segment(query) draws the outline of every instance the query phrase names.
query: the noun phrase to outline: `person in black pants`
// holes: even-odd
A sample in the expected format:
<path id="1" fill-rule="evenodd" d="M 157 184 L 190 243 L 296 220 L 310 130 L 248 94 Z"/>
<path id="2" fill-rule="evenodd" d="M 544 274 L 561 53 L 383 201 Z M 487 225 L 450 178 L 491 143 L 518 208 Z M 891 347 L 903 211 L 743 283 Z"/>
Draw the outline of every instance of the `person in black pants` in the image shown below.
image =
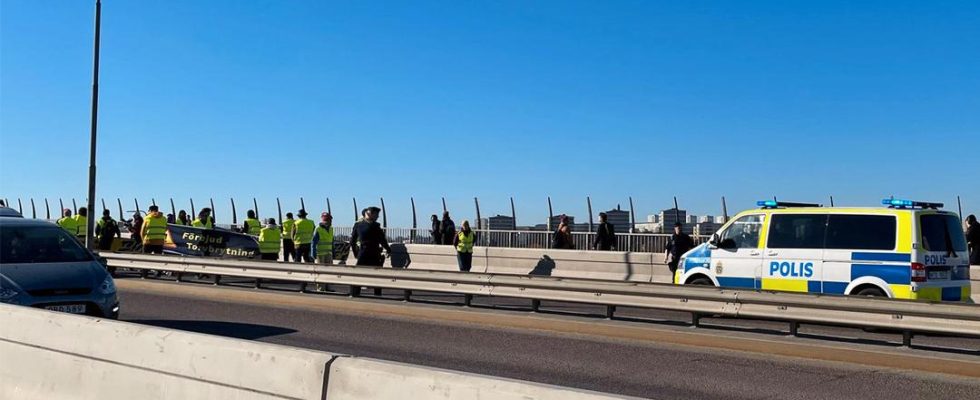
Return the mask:
<path id="1" fill-rule="evenodd" d="M 361 266 L 382 267 L 384 262 L 385 257 L 381 250 L 390 253 L 391 249 L 387 241 L 385 233 L 380 224 L 376 222 L 380 211 L 379 207 L 370 207 L 362 210 L 363 218 L 355 224 L 352 230 L 350 242 L 351 249 L 356 255 L 357 260 L 356 265 Z M 351 286 L 351 295 L 357 297 L 360 293 L 361 286 Z M 380 295 L 380 288 L 375 288 L 375 295 Z"/>
<path id="2" fill-rule="evenodd" d="M 664 262 L 667 263 L 669 269 L 672 277 L 673 277 L 678 267 L 680 257 L 694 247 L 693 239 L 682 231 L 683 224 L 680 222 L 674 223 L 674 232 L 669 241 L 666 248 Z"/>
<path id="3" fill-rule="evenodd" d="M 597 250 L 609 251 L 616 247 L 616 236 L 613 224 L 607 222 L 607 214 L 603 212 L 599 214 L 599 221 L 600 223 L 597 229 L 593 245 L 593 248 Z"/>
<path id="4" fill-rule="evenodd" d="M 431 226 L 430 235 L 431 233 L 432 244 L 438 244 L 436 245 L 442 244 L 442 238 L 441 223 L 437 215 L 433 214 L 431 217 Z"/>

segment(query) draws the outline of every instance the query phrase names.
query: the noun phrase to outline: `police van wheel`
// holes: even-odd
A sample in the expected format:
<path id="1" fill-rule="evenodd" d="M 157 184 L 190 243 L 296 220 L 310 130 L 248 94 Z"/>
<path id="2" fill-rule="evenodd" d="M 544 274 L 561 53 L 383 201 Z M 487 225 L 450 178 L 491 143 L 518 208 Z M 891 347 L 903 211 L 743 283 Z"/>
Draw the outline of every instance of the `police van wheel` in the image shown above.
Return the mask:
<path id="1" fill-rule="evenodd" d="M 879 289 L 871 287 L 867 287 L 860 290 L 855 294 L 856 296 L 875 297 L 887 297 L 885 293 Z"/>
<path id="2" fill-rule="evenodd" d="M 690 282 L 691 285 L 696 285 L 713 286 L 713 282 L 709 279 L 704 277 L 700 277 L 695 279 Z"/>

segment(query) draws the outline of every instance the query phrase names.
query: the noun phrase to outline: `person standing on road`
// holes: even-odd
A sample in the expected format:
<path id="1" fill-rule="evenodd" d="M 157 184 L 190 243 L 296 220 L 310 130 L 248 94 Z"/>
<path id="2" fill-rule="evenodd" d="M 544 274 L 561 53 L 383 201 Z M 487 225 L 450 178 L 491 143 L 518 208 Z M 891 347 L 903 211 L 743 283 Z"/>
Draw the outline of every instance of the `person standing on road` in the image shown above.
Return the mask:
<path id="1" fill-rule="evenodd" d="M 275 219 L 269 218 L 266 225 L 260 230 L 258 237 L 259 250 L 261 255 L 261 260 L 267 260 L 276 261 L 278 258 L 281 246 L 282 233 L 280 228 L 275 223 Z"/>
<path id="2" fill-rule="evenodd" d="M 299 218 L 294 225 L 291 235 L 296 248 L 296 260 L 309 263 L 314 262 L 311 252 L 311 245 L 315 227 L 314 223 L 305 217 L 308 215 L 305 209 L 300 209 L 297 214 Z"/>
<path id="3" fill-rule="evenodd" d="M 210 216 L 211 212 L 211 208 L 202 208 L 198 214 L 198 218 L 192 221 L 191 225 L 194 227 L 206 229 L 213 229 L 213 220 Z"/>
<path id="4" fill-rule="evenodd" d="M 180 210 L 176 218 L 174 224 L 184 226 L 188 226 L 192 223 L 191 222 L 185 210 Z"/>
<path id="5" fill-rule="evenodd" d="M 593 248 L 597 250 L 608 251 L 616 248 L 616 237 L 614 225 L 607 222 L 607 214 L 602 211 L 599 215 L 599 224 L 593 244 Z"/>
<path id="6" fill-rule="evenodd" d="M 351 248 L 357 256 L 357 266 L 375 266 L 379 267 L 383 266 L 384 258 L 383 250 L 389 254 L 391 250 L 387 241 L 385 233 L 377 221 L 378 216 L 380 212 L 380 208 L 376 207 L 369 207 L 362 211 L 363 219 L 356 223 L 353 228 L 350 241 Z"/>
<path id="7" fill-rule="evenodd" d="M 334 262 L 333 261 L 334 228 L 332 226 L 332 215 L 326 211 L 321 214 L 321 221 L 315 228 L 312 240 L 312 250 L 316 257 L 316 263 L 330 265 Z"/>
<path id="8" fill-rule="evenodd" d="M 261 222 L 257 219 L 255 210 L 247 210 L 247 217 L 244 222 L 241 232 L 250 235 L 254 236 L 258 236 L 262 228 Z"/>
<path id="9" fill-rule="evenodd" d="M 143 240 L 143 253 L 152 254 L 163 254 L 163 248 L 167 233 L 167 222 L 165 216 L 160 212 L 157 205 L 151 205 L 148 209 L 148 213 L 142 225 L 141 232 L 141 236 Z"/>
<path id="10" fill-rule="evenodd" d="M 456 234 L 456 229 L 454 221 L 450 217 L 448 210 L 443 213 L 443 218 L 440 225 L 440 229 L 441 237 L 443 244 L 448 245 L 452 245 L 454 241 Z"/>
<path id="11" fill-rule="evenodd" d="M 666 247 L 664 261 L 668 266 L 672 279 L 678 267 L 679 260 L 682 255 L 694 247 L 693 239 L 682 230 L 683 226 L 681 222 L 674 223 L 674 232 L 668 242 Z"/>
<path id="12" fill-rule="evenodd" d="M 437 215 L 433 214 L 431 217 L 431 227 L 430 232 L 432 240 L 432 244 L 443 244 L 442 238 L 441 223 Z"/>
<path id="13" fill-rule="evenodd" d="M 111 211 L 107 209 L 102 212 L 102 218 L 97 221 L 96 228 L 96 233 L 98 248 L 100 250 L 111 250 L 113 241 L 116 237 L 121 238 L 121 233 L 117 223 L 111 216 Z"/>
<path id="14" fill-rule="evenodd" d="M 475 239 L 475 234 L 471 229 L 468 219 L 462 222 L 461 229 L 453 240 L 457 251 L 457 258 L 459 270 L 463 272 L 469 272 L 472 266 L 473 250 Z"/>
<path id="15" fill-rule="evenodd" d="M 87 207 L 79 207 L 77 213 L 73 218 L 76 225 L 76 230 L 75 235 L 84 243 L 87 233 L 88 226 L 87 223 Z"/>
<path id="16" fill-rule="evenodd" d="M 129 231 L 131 235 L 131 241 L 133 244 L 134 250 L 139 250 L 136 246 L 142 246 L 142 226 L 144 221 L 142 216 L 140 215 L 139 211 L 135 211 L 133 215 L 132 221 L 129 228 Z"/>
<path id="17" fill-rule="evenodd" d="M 966 220 L 967 226 L 965 234 L 968 243 L 969 251 L 969 260 L 971 265 L 980 265 L 980 223 L 978 223 L 977 216 L 970 214 Z"/>
<path id="18" fill-rule="evenodd" d="M 296 254 L 294 243 L 292 237 L 292 233 L 295 225 L 295 221 L 291 212 L 286 212 L 286 219 L 282 223 L 282 236 L 283 262 L 289 262 L 291 257 L 295 261 L 300 261 Z"/>
<path id="19" fill-rule="evenodd" d="M 63 213 L 63 217 L 58 220 L 57 223 L 58 226 L 65 230 L 73 236 L 77 236 L 77 224 L 76 220 L 72 217 L 72 213 L 71 209 L 64 208 Z"/>

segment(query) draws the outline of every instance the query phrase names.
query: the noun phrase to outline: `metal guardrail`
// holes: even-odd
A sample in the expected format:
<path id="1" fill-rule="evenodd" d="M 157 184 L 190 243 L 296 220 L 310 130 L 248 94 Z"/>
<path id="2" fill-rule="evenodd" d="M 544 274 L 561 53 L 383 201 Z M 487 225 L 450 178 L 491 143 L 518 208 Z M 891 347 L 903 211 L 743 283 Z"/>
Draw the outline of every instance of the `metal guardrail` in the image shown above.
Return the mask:
<path id="1" fill-rule="evenodd" d="M 476 246 L 493 247 L 524 248 L 550 248 L 553 232 L 545 231 L 511 230 L 485 230 L 475 230 L 476 236 Z M 671 235 L 666 234 L 617 233 L 617 250 L 622 251 L 645 253 L 661 253 L 665 251 L 667 243 Z M 390 228 L 385 228 L 387 238 L 390 243 L 419 244 L 434 244 L 429 229 L 417 228 Z M 572 241 L 577 250 L 591 250 L 596 233 L 592 232 L 572 232 Z M 352 227 L 334 227 L 337 240 L 348 241 L 350 237 Z M 691 235 L 696 245 L 708 240 L 710 236 L 703 236 Z"/>
<path id="2" fill-rule="evenodd" d="M 536 311 L 542 300 L 592 304 L 607 306 L 607 317 L 612 318 L 617 306 L 648 308 L 691 313 L 693 326 L 698 326 L 700 318 L 709 316 L 789 321 L 791 334 L 796 335 L 800 323 L 884 329 L 903 332 L 903 344 L 909 347 L 914 333 L 934 333 L 959 336 L 980 337 L 980 306 L 965 304 L 944 304 L 873 298 L 818 295 L 745 290 L 736 290 L 652 283 L 623 282 L 545 277 L 340 266 L 326 266 L 314 264 L 283 263 L 103 253 L 109 267 L 138 269 L 144 277 L 147 270 L 172 271 L 180 282 L 184 273 L 213 275 L 215 285 L 224 276 L 256 279 L 256 288 L 265 280 L 289 281 L 307 284 L 333 284 L 406 290 L 404 299 L 409 300 L 413 290 L 460 294 L 465 295 L 465 303 L 469 305 L 474 295 L 530 299 Z"/>

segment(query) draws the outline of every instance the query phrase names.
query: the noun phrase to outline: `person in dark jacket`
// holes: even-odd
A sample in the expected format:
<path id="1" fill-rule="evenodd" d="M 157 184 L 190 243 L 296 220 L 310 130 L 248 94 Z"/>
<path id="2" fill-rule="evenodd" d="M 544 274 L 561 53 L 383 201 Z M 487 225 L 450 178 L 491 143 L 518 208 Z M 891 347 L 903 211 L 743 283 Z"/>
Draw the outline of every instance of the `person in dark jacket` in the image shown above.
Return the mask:
<path id="1" fill-rule="evenodd" d="M 431 228 L 430 232 L 432 240 L 432 244 L 443 244 L 442 238 L 441 223 L 437 215 L 433 214 L 431 217 Z"/>
<path id="2" fill-rule="evenodd" d="M 142 247 L 142 239 L 141 235 L 143 222 L 143 218 L 137 210 L 133 216 L 129 231 L 130 232 L 134 250 L 140 251 Z"/>
<path id="3" fill-rule="evenodd" d="M 969 259 L 971 265 L 980 265 L 980 223 L 978 223 L 977 217 L 971 214 L 966 218 L 967 226 L 965 234 L 969 249 Z"/>
<path id="4" fill-rule="evenodd" d="M 593 249 L 607 251 L 615 249 L 616 245 L 616 237 L 614 228 L 614 224 L 608 223 L 606 213 L 599 213 L 599 223 L 593 245 Z"/>
<path id="5" fill-rule="evenodd" d="M 669 269 L 672 277 L 677 269 L 680 257 L 685 253 L 694 247 L 693 239 L 682 230 L 683 226 L 681 222 L 674 223 L 674 232 L 669 240 L 666 248 L 664 262 L 667 263 Z"/>
<path id="6" fill-rule="evenodd" d="M 553 234 L 552 243 L 552 248 L 557 249 L 573 249 L 575 248 L 571 232 L 570 220 L 567 216 L 563 215 L 560 218 L 560 224 Z"/>
<path id="7" fill-rule="evenodd" d="M 96 228 L 96 235 L 98 239 L 98 250 L 110 250 L 115 237 L 121 238 L 121 233 L 117 223 L 111 216 L 110 210 L 104 210 L 102 217 L 97 223 Z"/>
<path id="8" fill-rule="evenodd" d="M 373 266 L 382 267 L 384 260 L 382 250 L 389 253 L 391 250 L 386 238 L 385 233 L 377 221 L 378 216 L 380 212 L 380 208 L 376 207 L 370 207 L 362 211 L 363 219 L 357 222 L 352 229 L 350 244 L 352 251 L 356 254 L 358 266 Z"/>
<path id="9" fill-rule="evenodd" d="M 442 237 L 442 244 L 448 245 L 452 245 L 455 237 L 456 237 L 456 227 L 454 221 L 451 219 L 448 211 L 445 211 L 440 225 L 440 229 Z"/>

